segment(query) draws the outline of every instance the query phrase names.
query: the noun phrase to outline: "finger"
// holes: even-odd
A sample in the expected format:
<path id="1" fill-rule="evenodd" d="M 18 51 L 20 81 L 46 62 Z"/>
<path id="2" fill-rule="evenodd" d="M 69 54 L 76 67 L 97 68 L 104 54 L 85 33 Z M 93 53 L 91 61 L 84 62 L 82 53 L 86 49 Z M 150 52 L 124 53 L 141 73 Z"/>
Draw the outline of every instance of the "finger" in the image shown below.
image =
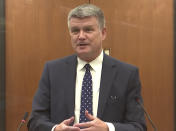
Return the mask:
<path id="1" fill-rule="evenodd" d="M 60 125 L 57 125 L 55 129 L 53 130 L 56 131 L 80 131 L 80 128 L 78 127 L 68 126 L 64 124 Z"/>
<path id="2" fill-rule="evenodd" d="M 63 121 L 64 124 L 69 125 L 74 121 L 74 117 L 72 117 Z"/>
<path id="3" fill-rule="evenodd" d="M 84 128 L 79 131 L 92 131 L 92 130 L 91 126 L 90 128 Z M 96 131 L 97 131 L 97 130 L 96 129 Z"/>
<path id="4" fill-rule="evenodd" d="M 89 114 L 87 110 L 85 111 L 85 115 L 90 121 L 91 119 L 91 121 L 95 119 L 93 115 Z"/>
<path id="5" fill-rule="evenodd" d="M 80 128 L 79 127 L 67 126 L 68 127 L 64 130 L 75 131 L 80 131 Z"/>
<path id="6" fill-rule="evenodd" d="M 92 123 L 90 122 L 86 122 L 84 123 L 80 123 L 74 124 L 74 127 L 84 128 L 88 128 L 92 126 Z"/>

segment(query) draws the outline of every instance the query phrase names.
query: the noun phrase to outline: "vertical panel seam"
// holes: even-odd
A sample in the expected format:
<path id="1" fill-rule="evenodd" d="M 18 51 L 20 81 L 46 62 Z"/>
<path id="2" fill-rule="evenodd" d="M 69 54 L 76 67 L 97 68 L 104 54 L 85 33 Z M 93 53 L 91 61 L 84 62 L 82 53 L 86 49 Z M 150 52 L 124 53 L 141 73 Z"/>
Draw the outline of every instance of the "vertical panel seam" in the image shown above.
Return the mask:
<path id="1" fill-rule="evenodd" d="M 5 0 L 1 0 L 0 3 L 0 130 L 5 131 Z"/>

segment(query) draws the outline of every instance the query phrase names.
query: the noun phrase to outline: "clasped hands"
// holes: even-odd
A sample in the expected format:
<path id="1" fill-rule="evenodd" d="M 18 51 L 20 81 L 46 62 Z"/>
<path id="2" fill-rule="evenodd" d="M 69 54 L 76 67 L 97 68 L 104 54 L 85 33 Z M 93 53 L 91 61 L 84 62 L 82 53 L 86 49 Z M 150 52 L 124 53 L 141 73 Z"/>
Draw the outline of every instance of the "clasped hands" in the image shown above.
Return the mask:
<path id="1" fill-rule="evenodd" d="M 56 126 L 57 127 L 53 130 L 56 131 L 107 131 L 109 130 L 107 124 L 101 120 L 95 117 L 88 113 L 88 111 L 85 111 L 85 116 L 90 120 L 89 122 L 81 123 L 74 124 L 73 126 L 68 126 L 74 121 L 74 117 L 72 117 L 69 119 L 64 120 L 63 122 Z"/>

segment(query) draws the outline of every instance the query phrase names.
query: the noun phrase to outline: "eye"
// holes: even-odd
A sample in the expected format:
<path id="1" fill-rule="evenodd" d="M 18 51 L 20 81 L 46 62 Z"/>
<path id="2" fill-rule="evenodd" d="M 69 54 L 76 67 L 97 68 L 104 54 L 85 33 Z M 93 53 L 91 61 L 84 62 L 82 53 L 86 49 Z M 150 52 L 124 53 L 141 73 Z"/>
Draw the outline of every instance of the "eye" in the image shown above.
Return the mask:
<path id="1" fill-rule="evenodd" d="M 71 33 L 75 34 L 79 33 L 80 30 L 77 28 L 72 28 L 71 31 Z"/>
<path id="2" fill-rule="evenodd" d="M 93 31 L 94 29 L 90 27 L 88 27 L 84 29 L 85 32 L 89 32 L 88 33 Z"/>

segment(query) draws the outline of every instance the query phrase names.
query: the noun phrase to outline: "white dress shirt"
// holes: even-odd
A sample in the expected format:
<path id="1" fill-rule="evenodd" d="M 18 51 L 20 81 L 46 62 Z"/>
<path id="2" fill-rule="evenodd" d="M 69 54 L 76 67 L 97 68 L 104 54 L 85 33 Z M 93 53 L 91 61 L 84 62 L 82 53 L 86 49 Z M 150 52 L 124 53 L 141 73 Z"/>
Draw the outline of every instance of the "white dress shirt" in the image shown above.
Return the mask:
<path id="1" fill-rule="evenodd" d="M 93 98 L 93 116 L 97 117 L 97 110 L 98 106 L 99 92 L 100 85 L 101 73 L 102 67 L 103 55 L 103 51 L 97 58 L 89 63 L 91 67 L 90 71 L 92 76 L 92 82 Z M 80 59 L 80 58 L 76 58 L 78 59 L 77 72 L 76 82 L 75 99 L 75 123 L 79 123 L 80 111 L 81 94 L 83 78 L 85 73 L 85 69 L 84 67 L 87 63 L 87 62 Z"/>
<path id="2" fill-rule="evenodd" d="M 92 76 L 92 80 L 93 98 L 93 116 L 96 117 L 97 117 L 97 113 L 99 97 L 100 83 L 101 79 L 101 75 L 103 59 L 103 50 L 100 55 L 94 60 L 89 63 L 91 67 L 90 71 Z M 78 57 L 77 58 L 78 63 L 77 66 L 76 84 L 75 93 L 75 107 L 74 111 L 75 115 L 75 119 L 74 123 L 79 123 L 80 111 L 81 97 L 82 83 L 85 72 L 85 68 L 84 67 L 86 63 L 88 62 L 84 61 Z M 115 128 L 113 124 L 111 123 L 106 122 L 109 128 L 109 131 L 115 131 Z M 55 125 L 52 129 L 52 131 L 54 131 L 55 126 L 56 127 Z"/>

